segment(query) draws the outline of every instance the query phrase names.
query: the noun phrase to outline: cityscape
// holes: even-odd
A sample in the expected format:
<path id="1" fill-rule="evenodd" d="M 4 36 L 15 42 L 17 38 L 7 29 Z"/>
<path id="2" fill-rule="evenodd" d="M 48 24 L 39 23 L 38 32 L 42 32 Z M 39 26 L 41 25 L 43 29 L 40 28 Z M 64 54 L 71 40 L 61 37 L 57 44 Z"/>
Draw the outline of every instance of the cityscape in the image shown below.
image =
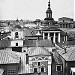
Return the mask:
<path id="1" fill-rule="evenodd" d="M 44 19 L 43 20 L 35 18 L 37 19 L 33 20 L 25 20 L 16 18 L 16 20 L 0 20 L 0 75 L 75 75 L 75 23 L 74 19 L 69 17 L 63 16 L 62 15 L 59 19 L 58 17 L 58 21 L 54 20 L 53 15 L 53 10 L 51 8 L 51 1 L 49 0 L 47 5 L 47 9 L 45 13 L 46 15 Z"/>

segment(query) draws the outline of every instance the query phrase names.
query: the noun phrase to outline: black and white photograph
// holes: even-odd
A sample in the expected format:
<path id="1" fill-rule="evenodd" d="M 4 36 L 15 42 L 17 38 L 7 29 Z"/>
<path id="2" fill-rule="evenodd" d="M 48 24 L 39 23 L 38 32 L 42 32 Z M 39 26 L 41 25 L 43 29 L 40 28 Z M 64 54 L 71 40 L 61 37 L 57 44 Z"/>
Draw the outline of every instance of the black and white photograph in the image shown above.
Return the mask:
<path id="1" fill-rule="evenodd" d="M 75 75 L 75 21 L 74 0 L 0 0 L 0 75 Z"/>

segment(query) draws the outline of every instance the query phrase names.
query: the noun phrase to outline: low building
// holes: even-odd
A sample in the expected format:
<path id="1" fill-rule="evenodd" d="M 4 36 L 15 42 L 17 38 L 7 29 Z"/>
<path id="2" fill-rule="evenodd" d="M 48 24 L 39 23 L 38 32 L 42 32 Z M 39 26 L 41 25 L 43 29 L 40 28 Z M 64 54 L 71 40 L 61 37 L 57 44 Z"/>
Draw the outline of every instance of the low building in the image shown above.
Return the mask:
<path id="1" fill-rule="evenodd" d="M 20 65 L 20 57 L 12 52 L 11 51 L 1 50 L 0 51 L 0 75 L 18 75 L 18 71 L 20 70 L 18 70 Z"/>
<path id="2" fill-rule="evenodd" d="M 60 28 L 73 28 L 74 26 L 74 22 L 72 18 L 63 17 L 58 19 L 58 24 Z"/>
<path id="3" fill-rule="evenodd" d="M 63 48 L 56 50 L 53 51 L 52 65 L 52 75 L 75 75 L 75 46 L 68 46 L 66 47 L 62 49 Z"/>

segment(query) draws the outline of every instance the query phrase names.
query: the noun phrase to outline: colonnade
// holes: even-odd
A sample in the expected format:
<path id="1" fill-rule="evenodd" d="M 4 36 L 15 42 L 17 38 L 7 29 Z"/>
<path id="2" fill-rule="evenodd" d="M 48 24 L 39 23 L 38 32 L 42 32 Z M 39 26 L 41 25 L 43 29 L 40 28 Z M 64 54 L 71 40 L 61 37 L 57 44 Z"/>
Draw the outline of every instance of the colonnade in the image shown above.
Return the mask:
<path id="1" fill-rule="evenodd" d="M 52 40 L 55 44 L 56 42 L 56 34 L 57 32 L 52 32 L 53 34 L 53 40 Z M 58 36 L 57 35 L 58 39 L 58 43 L 60 43 L 60 32 L 58 32 Z M 51 36 L 50 35 L 51 32 L 48 32 L 48 36 L 47 39 L 50 39 Z M 45 39 L 45 33 L 43 33 L 43 39 Z"/>

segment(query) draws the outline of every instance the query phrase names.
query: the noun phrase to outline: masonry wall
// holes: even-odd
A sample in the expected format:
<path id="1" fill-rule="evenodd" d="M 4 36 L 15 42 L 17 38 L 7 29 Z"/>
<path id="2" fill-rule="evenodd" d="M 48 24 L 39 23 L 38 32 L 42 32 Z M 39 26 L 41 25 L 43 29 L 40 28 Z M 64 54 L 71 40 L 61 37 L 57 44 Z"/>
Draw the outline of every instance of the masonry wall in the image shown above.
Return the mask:
<path id="1" fill-rule="evenodd" d="M 18 75 L 18 66 L 20 65 L 16 64 L 0 64 L 0 69 L 3 69 L 4 70 L 3 75 L 13 75 L 11 74 L 15 75 Z"/>
<path id="2" fill-rule="evenodd" d="M 52 60 L 52 75 L 65 75 L 65 69 L 66 65 L 65 67 L 66 63 L 65 60 L 56 52 L 58 51 L 54 51 L 53 53 Z M 62 71 L 56 71 L 56 66 L 58 65 L 62 65 Z"/>

